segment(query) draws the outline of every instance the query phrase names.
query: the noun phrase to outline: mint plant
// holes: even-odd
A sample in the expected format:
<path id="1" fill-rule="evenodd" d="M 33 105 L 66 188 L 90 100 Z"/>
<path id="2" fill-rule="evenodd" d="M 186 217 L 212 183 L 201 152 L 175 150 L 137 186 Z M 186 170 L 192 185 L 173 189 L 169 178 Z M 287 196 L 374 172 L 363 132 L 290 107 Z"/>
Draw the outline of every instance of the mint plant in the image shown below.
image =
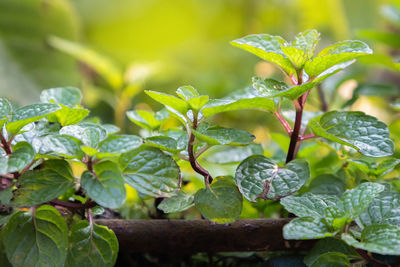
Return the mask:
<path id="1" fill-rule="evenodd" d="M 89 111 L 81 106 L 82 95 L 78 89 L 69 87 L 47 89 L 42 92 L 39 103 L 15 109 L 8 100 L 0 97 L 0 177 L 1 181 L 0 200 L 2 207 L 0 218 L 0 263 L 5 266 L 114 266 L 118 252 L 118 240 L 111 230 L 95 223 L 94 216 L 106 209 L 126 208 L 127 185 L 134 188 L 141 199 L 155 198 L 156 207 L 166 213 L 182 212 L 194 206 L 202 217 L 214 223 L 230 224 L 241 216 L 243 206 L 261 199 L 279 202 L 289 212 L 299 217 L 284 226 L 283 236 L 287 239 L 321 239 L 305 258 L 305 263 L 310 266 L 363 264 L 369 262 L 378 266 L 382 263 L 369 254 L 400 255 L 400 196 L 386 175 L 395 169 L 400 160 L 390 156 L 394 153 L 394 145 L 389 136 L 388 126 L 377 119 L 361 112 L 341 110 L 325 112 L 312 112 L 305 110 L 310 91 L 329 77 L 353 63 L 356 58 L 373 53 L 365 43 L 358 41 L 345 41 L 329 46 L 314 56 L 320 33 L 314 30 L 309 30 L 297 35 L 293 42 L 286 42 L 283 38 L 266 34 L 252 35 L 232 41 L 233 45 L 248 51 L 278 66 L 291 84 L 269 78 L 254 77 L 250 86 L 221 99 L 211 99 L 191 86 L 178 87 L 175 95 L 146 90 L 146 94 L 164 106 L 160 111 L 130 110 L 125 113 L 130 121 L 142 128 L 140 135 L 120 134 L 118 127 L 88 117 Z M 218 113 L 256 108 L 273 114 L 282 125 L 290 140 L 285 161 L 274 155 L 268 157 L 260 144 L 253 143 L 255 136 L 245 130 L 222 127 L 213 123 L 212 117 Z M 213 170 L 207 167 L 207 160 L 219 164 L 239 164 L 232 175 L 215 176 Z M 186 172 L 189 166 L 204 182 L 204 186 L 189 192 L 182 186 L 188 182 Z M 330 152 L 321 159 L 328 161 L 327 168 L 320 168 L 317 157 L 310 154 L 327 148 Z M 301 143 L 315 140 L 314 147 L 308 154 L 301 149 Z M 293 120 L 290 110 L 284 110 L 290 103 L 295 115 Z M 180 126 L 171 126 L 172 117 Z"/>
<path id="2" fill-rule="evenodd" d="M 378 164 L 358 160 L 356 151 L 367 157 L 385 157 L 394 154 L 394 145 L 389 136 L 388 126 L 373 117 L 360 112 L 350 111 L 330 111 L 303 122 L 304 109 L 310 91 L 324 80 L 353 63 L 356 58 L 365 55 L 372 54 L 372 50 L 362 41 L 344 41 L 325 48 L 314 57 L 314 51 L 319 39 L 319 33 L 313 29 L 298 34 L 292 42 L 286 42 L 282 37 L 265 34 L 251 35 L 232 41 L 232 44 L 276 65 L 293 85 L 271 79 L 253 78 L 253 87 L 264 97 L 271 101 L 271 111 L 276 116 L 290 137 L 290 142 L 285 164 L 279 165 L 269 158 L 259 155 L 248 157 L 238 166 L 235 177 L 236 182 L 244 197 L 251 201 L 261 198 L 266 199 L 281 199 L 281 204 L 290 212 L 299 216 L 284 227 L 283 235 L 287 239 L 321 239 L 327 237 L 334 237 L 342 240 L 347 244 L 341 243 L 341 247 L 348 245 L 357 249 L 359 256 L 341 250 L 334 246 L 328 251 L 321 250 L 319 255 L 312 261 L 306 262 L 308 266 L 323 266 L 334 263 L 343 266 L 349 266 L 351 262 L 359 260 L 372 263 L 378 266 L 382 263 L 369 256 L 365 251 L 388 255 L 400 255 L 399 223 L 397 219 L 400 207 L 397 201 L 399 194 L 380 183 L 363 182 L 363 180 L 384 182 L 379 178 L 399 164 L 398 159 L 390 158 Z M 347 165 L 355 165 L 366 174 L 365 179 L 359 179 L 357 188 L 342 192 L 342 180 L 333 178 L 335 182 L 331 184 L 317 177 L 312 180 L 307 192 L 298 195 L 292 195 L 306 183 L 310 173 L 306 159 L 295 159 L 302 141 L 318 137 L 329 143 L 343 145 L 341 149 L 346 149 L 342 153 L 346 158 L 346 162 L 338 172 L 349 172 Z M 282 97 L 291 100 L 295 111 L 294 127 L 292 128 L 280 111 Z M 311 188 L 312 183 L 317 185 Z"/>

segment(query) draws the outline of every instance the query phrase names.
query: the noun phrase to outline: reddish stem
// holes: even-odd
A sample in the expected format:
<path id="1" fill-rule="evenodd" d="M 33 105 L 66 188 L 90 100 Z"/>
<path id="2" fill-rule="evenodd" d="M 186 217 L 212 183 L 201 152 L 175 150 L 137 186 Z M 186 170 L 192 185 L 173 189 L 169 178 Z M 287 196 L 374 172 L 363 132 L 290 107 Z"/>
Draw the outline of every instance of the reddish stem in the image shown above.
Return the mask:
<path id="1" fill-rule="evenodd" d="M 369 255 L 367 251 L 360 249 L 356 249 L 357 253 L 369 263 L 376 267 L 384 267 L 388 266 L 388 265 L 376 259 Z"/>
<path id="2" fill-rule="evenodd" d="M 12 153 L 11 144 L 10 146 L 11 141 L 10 143 L 7 141 L 2 133 L 0 133 L 0 140 L 4 150 L 6 153 L 8 155 Z"/>
<path id="3" fill-rule="evenodd" d="M 197 161 L 194 152 L 193 144 L 195 140 L 195 136 L 191 131 L 189 135 L 188 147 L 189 161 L 194 171 L 195 171 L 204 177 L 206 186 L 207 186 L 211 183 L 213 179 L 207 170 L 204 169 Z M 196 130 L 197 126 L 197 115 L 194 115 L 193 122 L 193 129 Z"/>
<path id="4" fill-rule="evenodd" d="M 299 141 L 302 141 L 314 138 L 315 136 L 315 134 L 311 134 L 307 135 L 299 136 Z"/>
<path id="5" fill-rule="evenodd" d="M 291 127 L 284 117 L 281 115 L 279 111 L 274 111 L 274 114 L 279 121 L 282 125 L 290 137 L 293 131 L 291 128 Z"/>
<path id="6" fill-rule="evenodd" d="M 290 142 L 287 156 L 286 161 L 286 163 L 288 163 L 294 159 L 296 158 L 297 152 L 299 148 L 301 141 L 299 137 L 300 135 L 302 118 L 304 106 L 308 96 L 309 92 L 310 91 L 308 91 L 294 101 L 294 105 L 296 110 L 295 122 Z M 299 71 L 297 75 L 298 76 L 298 80 L 296 85 L 301 85 L 303 82 L 303 71 Z"/>
<path id="7" fill-rule="evenodd" d="M 93 207 L 97 205 L 97 203 L 92 201 L 88 201 L 85 203 L 77 203 L 62 201 L 58 199 L 54 199 L 49 202 L 52 205 L 62 206 L 63 207 L 74 210 L 77 209 L 88 209 Z"/>

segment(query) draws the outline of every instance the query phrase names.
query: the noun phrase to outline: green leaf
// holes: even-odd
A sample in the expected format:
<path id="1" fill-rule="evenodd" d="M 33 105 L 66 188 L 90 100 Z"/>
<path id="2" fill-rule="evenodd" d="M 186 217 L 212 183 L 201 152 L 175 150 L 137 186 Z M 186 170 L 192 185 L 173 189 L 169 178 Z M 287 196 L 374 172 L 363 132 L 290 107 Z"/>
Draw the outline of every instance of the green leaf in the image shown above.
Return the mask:
<path id="1" fill-rule="evenodd" d="M 126 114 L 129 119 L 134 123 L 141 127 L 151 131 L 159 128 L 164 121 L 169 117 L 169 112 L 165 109 L 163 109 L 155 113 L 151 111 L 143 110 L 127 111 Z"/>
<path id="2" fill-rule="evenodd" d="M 10 154 L 8 159 L 7 166 L 8 164 L 7 172 L 10 173 L 20 171 L 30 164 L 34 159 L 35 158 L 35 154 L 34 150 L 30 144 L 26 142 L 19 142 L 13 147 L 13 151 L 11 155 Z"/>
<path id="3" fill-rule="evenodd" d="M 267 34 L 252 34 L 239 39 L 234 40 L 230 43 L 234 46 L 238 47 L 255 55 L 267 61 L 271 62 L 275 64 L 280 68 L 289 76 L 294 75 L 296 71 L 291 62 L 283 53 L 280 46 L 286 46 L 287 42 L 283 38 L 279 36 L 274 36 Z"/>
<path id="4" fill-rule="evenodd" d="M 87 221 L 78 221 L 72 228 L 69 243 L 69 248 L 66 267 L 76 267 L 74 266 L 87 267 L 93 266 L 100 267 L 110 267 L 114 266 L 117 258 L 119 247 L 118 241 L 113 231 L 102 225 L 92 224 Z"/>
<path id="5" fill-rule="evenodd" d="M 68 229 L 64 220 L 57 210 L 51 206 L 45 205 L 36 209 L 33 215 L 27 212 L 18 212 L 14 214 L 6 226 L 3 232 L 3 242 L 8 259 L 14 267 L 39 266 L 49 266 L 56 267 L 63 266 L 67 256 L 68 240 Z"/>
<path id="6" fill-rule="evenodd" d="M 186 131 L 183 131 L 179 129 L 169 129 L 165 131 L 160 132 L 165 136 L 170 137 L 174 139 L 176 141 L 177 145 L 177 149 L 181 150 L 185 150 L 187 149 L 188 139 L 188 135 Z"/>
<path id="7" fill-rule="evenodd" d="M 349 267 L 350 265 L 350 261 L 349 257 L 345 254 L 337 252 L 330 252 L 322 254 L 314 261 L 315 262 L 311 265 L 308 266 L 312 267 Z"/>
<path id="8" fill-rule="evenodd" d="M 140 146 L 143 142 L 141 138 L 135 135 L 111 135 L 108 137 L 100 143 L 98 151 L 97 157 L 110 157 L 117 156 L 120 154 L 136 148 Z"/>
<path id="9" fill-rule="evenodd" d="M 345 62 L 350 61 L 364 55 L 372 54 L 373 52 L 368 46 L 368 45 L 363 42 L 355 40 L 349 40 L 347 41 L 339 42 L 322 50 L 318 55 L 318 56 L 309 61 L 306 62 L 304 68 L 309 77 L 316 77 L 320 74 L 334 66 Z"/>
<path id="10" fill-rule="evenodd" d="M 0 265 L 3 267 L 13 267 L 7 258 L 4 245 L 2 241 L 2 232 L 0 232 Z M 0 220 L 1 221 L 1 217 L 3 216 L 0 216 Z M 2 223 L 0 222 L 0 225 L 2 225 Z"/>
<path id="11" fill-rule="evenodd" d="M 180 212 L 184 211 L 188 209 L 194 205 L 194 195 L 187 194 L 181 190 L 180 190 L 178 194 L 175 196 L 163 199 L 163 201 L 159 204 L 157 208 L 163 210 L 165 213 Z"/>
<path id="12" fill-rule="evenodd" d="M 120 130 L 121 129 L 117 126 L 112 124 L 102 124 L 101 126 L 105 129 L 108 135 L 115 134 L 119 132 Z"/>
<path id="13" fill-rule="evenodd" d="M 61 104 L 70 108 L 80 105 L 82 98 L 82 97 L 81 93 L 79 89 L 74 87 L 57 87 L 59 88 L 54 88 L 43 90 L 40 95 L 40 101 L 43 103 L 54 103 Z"/>
<path id="14" fill-rule="evenodd" d="M 234 92 L 234 93 L 226 97 L 221 99 L 211 100 L 203 107 L 202 112 L 205 117 L 209 117 L 216 114 L 229 111 L 252 109 L 267 111 L 274 111 L 275 107 L 274 101 L 265 97 L 252 87 L 248 87 L 248 88 Z"/>
<path id="15" fill-rule="evenodd" d="M 211 155 L 206 157 L 206 161 L 218 164 L 222 164 L 239 163 L 248 157 L 254 155 L 263 155 L 264 152 L 261 144 L 252 143 L 247 146 L 233 147 L 223 147 L 221 151 L 221 149 L 212 152 Z"/>
<path id="16" fill-rule="evenodd" d="M 59 104 L 62 108 L 54 113 L 55 119 L 55 121 L 59 122 L 62 126 L 64 126 L 76 124 L 81 121 L 89 115 L 90 111 L 86 109 L 82 108 L 70 108 L 61 104 Z"/>
<path id="17" fill-rule="evenodd" d="M 177 89 L 176 94 L 182 99 L 186 101 L 197 97 L 200 96 L 198 92 L 194 87 L 187 85 L 186 86 L 182 86 Z"/>
<path id="18" fill-rule="evenodd" d="M 182 150 L 177 148 L 177 144 L 176 140 L 170 137 L 164 136 L 153 136 L 145 139 L 145 143 L 150 146 L 155 147 L 161 150 L 169 152 L 175 154 Z"/>
<path id="19" fill-rule="evenodd" d="M 323 174 L 313 178 L 308 187 L 309 192 L 316 194 L 321 194 L 334 195 L 339 196 L 343 194 L 346 188 L 346 186 L 342 179 L 330 174 Z"/>
<path id="20" fill-rule="evenodd" d="M 373 169 L 373 173 L 379 177 L 379 176 L 383 176 L 388 173 L 392 171 L 399 163 L 400 165 L 400 159 L 392 158 L 385 160 L 378 165 L 374 171 Z"/>
<path id="21" fill-rule="evenodd" d="M 200 140 L 212 145 L 227 145 L 238 146 L 250 144 L 255 138 L 255 136 L 247 132 L 247 131 L 230 128 L 226 128 L 217 126 L 208 127 L 208 123 L 203 123 L 196 130 L 192 129 L 192 133 Z"/>
<path id="22" fill-rule="evenodd" d="M 305 183 L 309 177 L 309 167 L 307 162 L 302 160 L 294 160 L 290 162 L 283 167 L 280 167 L 268 158 L 261 155 L 255 155 L 244 160 L 238 167 L 236 171 L 235 179 L 239 189 L 245 198 L 251 201 L 255 201 L 257 198 L 270 199 L 278 199 L 292 194 L 301 188 Z"/>
<path id="23" fill-rule="evenodd" d="M 124 203 L 126 196 L 126 191 L 123 178 L 117 164 L 111 161 L 103 161 L 93 165 L 94 173 L 86 170 L 82 175 L 81 180 L 81 184 L 82 188 L 86 191 L 88 197 L 92 198 L 96 202 L 100 205 L 110 208 L 118 208 Z"/>
<path id="24" fill-rule="evenodd" d="M 333 252 L 339 253 L 352 256 L 358 256 L 358 254 L 353 248 L 348 246 L 347 244 L 340 240 L 335 238 L 325 238 L 318 241 L 308 253 L 305 257 L 304 259 L 304 263 L 308 266 L 312 266 L 313 263 L 322 255 L 326 253 Z"/>
<path id="25" fill-rule="evenodd" d="M 307 55 L 305 51 L 296 47 L 288 46 L 282 46 L 281 49 L 284 54 L 292 63 L 296 70 L 298 70 L 302 68 L 307 60 Z"/>
<path id="26" fill-rule="evenodd" d="M 83 142 L 83 144 L 90 147 L 95 148 L 99 145 L 99 143 L 107 137 L 107 132 L 105 128 L 98 124 L 85 122 L 80 124 L 66 126 L 61 129 L 59 133 L 62 135 L 66 135 L 74 137 Z"/>
<path id="27" fill-rule="evenodd" d="M 181 99 L 171 95 L 163 93 L 147 90 L 146 89 L 145 93 L 158 102 L 179 112 L 181 114 L 185 116 L 189 109 L 189 104 L 185 101 Z"/>
<path id="28" fill-rule="evenodd" d="M 318 31 L 314 29 L 310 30 L 307 30 L 298 34 L 297 35 L 292 43 L 292 46 L 302 50 L 305 52 L 308 59 L 312 57 L 316 46 L 318 43 L 320 39 L 320 35 Z"/>
<path id="29" fill-rule="evenodd" d="M 349 218 L 354 219 L 360 215 L 379 194 L 381 192 L 384 190 L 384 186 L 380 184 L 374 183 L 366 182 L 353 189 L 347 191 L 342 195 L 341 199 L 343 202 L 344 210 L 346 214 Z"/>
<path id="30" fill-rule="evenodd" d="M 368 208 L 364 210 L 356 220 L 358 225 L 363 228 L 370 225 L 375 224 L 388 224 L 400 226 L 400 194 L 393 192 L 385 192 L 387 191 L 381 193 L 369 204 Z"/>
<path id="31" fill-rule="evenodd" d="M 366 250 L 371 252 L 380 254 L 385 255 L 400 255 L 400 228 L 396 226 L 392 225 L 384 224 L 374 224 L 364 228 L 362 232 L 361 240 L 359 241 L 354 238 L 349 234 L 343 233 L 341 237 L 347 244 L 356 248 Z"/>
<path id="32" fill-rule="evenodd" d="M 8 100 L 4 98 L 0 98 L 0 128 L 2 128 L 5 122 L 9 119 L 10 115 L 12 112 L 12 107 L 9 101 Z"/>
<path id="33" fill-rule="evenodd" d="M 9 204 L 13 197 L 14 197 L 13 192 L 13 187 L 9 187 L 0 191 L 0 205 L 5 205 Z"/>
<path id="34" fill-rule="evenodd" d="M 237 187 L 229 177 L 220 176 L 214 179 L 209 188 L 205 188 L 201 189 L 195 194 L 194 198 L 195 206 L 205 218 L 211 221 L 216 223 L 220 223 L 224 224 L 233 222 L 240 216 L 242 209 L 242 197 Z"/>
<path id="35" fill-rule="evenodd" d="M 327 195 L 318 195 L 310 193 L 306 193 L 301 196 L 297 197 L 298 196 L 290 196 L 283 198 L 280 202 L 285 208 L 285 209 L 299 217 L 305 217 L 309 216 L 322 218 L 325 217 L 325 209 L 331 206 L 335 206 L 338 199 L 336 197 Z"/>
<path id="36" fill-rule="evenodd" d="M 34 104 L 26 106 L 16 109 L 13 113 L 11 118 L 6 125 L 6 130 L 12 134 L 17 134 L 24 126 L 28 124 L 39 120 L 55 112 L 62 108 L 58 104 L 50 103 L 41 103 L 39 104 Z"/>
<path id="37" fill-rule="evenodd" d="M 311 81 L 309 81 L 300 85 L 288 86 L 285 83 L 277 81 L 273 79 L 264 79 L 257 77 L 253 77 L 253 87 L 258 90 L 259 90 L 261 94 L 268 98 L 277 97 L 286 97 L 292 100 L 296 99 L 319 84 L 324 80 L 337 72 L 342 69 L 338 68 Z M 342 65 L 339 67 L 343 67 Z"/>
<path id="38" fill-rule="evenodd" d="M 182 86 L 178 88 L 176 92 L 180 98 L 184 100 L 189 103 L 190 106 L 193 110 L 198 111 L 209 101 L 209 97 L 205 95 L 204 96 L 200 96 L 196 89 L 191 86 Z"/>
<path id="39" fill-rule="evenodd" d="M 180 170 L 176 163 L 171 157 L 166 155 L 156 148 L 143 145 L 142 146 L 121 155 L 120 160 L 120 164 L 123 170 L 125 182 L 134 188 L 139 192 L 145 195 L 156 197 L 168 197 L 175 195 L 178 185 L 180 174 Z"/>
<path id="40" fill-rule="evenodd" d="M 331 232 L 330 228 L 324 223 L 322 218 L 306 217 L 302 217 L 300 218 L 296 218 L 292 220 L 287 224 L 283 228 L 283 235 L 285 239 L 293 239 L 297 240 L 304 239 L 319 239 L 332 236 L 336 234 L 333 232 Z"/>
<path id="41" fill-rule="evenodd" d="M 84 63 L 93 69 L 105 79 L 115 90 L 119 90 L 123 85 L 123 79 L 121 70 L 109 59 L 99 54 L 93 50 L 82 45 L 77 43 L 73 42 L 54 36 L 50 36 L 48 39 L 48 43 L 55 48 L 72 56 L 78 60 Z"/>
<path id="42" fill-rule="evenodd" d="M 82 151 L 79 146 L 71 136 L 65 135 L 54 134 L 50 134 L 39 138 L 34 139 L 35 144 L 39 149 L 38 154 L 45 155 L 55 155 L 66 158 L 75 158 L 82 159 L 83 155 Z"/>
<path id="43" fill-rule="evenodd" d="M 41 169 L 24 173 L 23 175 L 19 177 L 18 182 L 19 187 L 17 189 L 14 193 L 15 197 L 14 201 L 17 205 L 30 206 L 41 204 L 47 202 L 56 198 L 63 194 L 72 186 L 74 179 L 70 165 L 65 160 L 48 160 L 44 162 Z"/>
<path id="44" fill-rule="evenodd" d="M 367 115 L 362 112 L 352 111 L 345 111 L 341 112 L 337 111 L 333 111 L 326 113 L 321 117 L 310 121 L 309 126 L 316 135 L 323 137 L 327 139 L 353 148 L 366 156 L 375 157 L 382 157 L 392 155 L 394 151 L 394 145 L 392 141 L 389 137 L 389 132 L 388 128 L 384 123 L 379 121 L 374 117 Z"/>

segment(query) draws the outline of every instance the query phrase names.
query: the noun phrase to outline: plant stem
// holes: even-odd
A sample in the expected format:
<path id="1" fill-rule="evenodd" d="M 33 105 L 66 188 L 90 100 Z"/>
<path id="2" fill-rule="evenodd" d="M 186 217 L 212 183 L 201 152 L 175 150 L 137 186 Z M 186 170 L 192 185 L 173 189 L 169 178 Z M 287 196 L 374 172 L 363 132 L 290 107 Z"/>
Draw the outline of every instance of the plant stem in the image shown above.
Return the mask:
<path id="1" fill-rule="evenodd" d="M 357 253 L 368 262 L 372 264 L 373 266 L 378 267 L 384 267 L 388 266 L 388 265 L 378 260 L 377 260 L 371 256 L 369 254 L 367 251 L 360 249 L 356 249 Z"/>
<path id="2" fill-rule="evenodd" d="M 302 141 L 316 137 L 315 136 L 315 134 L 308 134 L 310 135 L 305 135 L 299 136 L 299 141 Z"/>
<path id="3" fill-rule="evenodd" d="M 62 201 L 58 199 L 54 199 L 49 202 L 51 205 L 55 205 L 64 207 L 70 209 L 88 209 L 93 207 L 97 205 L 97 203 L 92 201 L 88 201 L 85 203 L 77 203 Z"/>
<path id="4" fill-rule="evenodd" d="M 308 91 L 294 101 L 295 111 L 296 109 L 295 122 L 294 127 L 292 132 L 288 151 L 286 160 L 286 164 L 296 158 L 297 152 L 300 146 L 301 142 L 300 138 L 299 137 L 301 133 L 301 125 L 304 106 L 306 101 L 309 94 L 309 91 Z M 297 85 L 301 85 L 303 82 L 303 71 L 299 71 L 301 72 L 298 72 L 298 78 Z"/>
<path id="5" fill-rule="evenodd" d="M 10 155 L 12 152 L 10 143 L 5 138 L 3 134 L 4 133 L 0 133 L 0 140 L 5 152 L 6 152 L 7 155 Z"/>
<path id="6" fill-rule="evenodd" d="M 211 183 L 213 179 L 207 170 L 204 169 L 197 161 L 194 152 L 193 144 L 195 140 L 195 137 L 193 133 L 188 128 L 189 134 L 188 149 L 189 161 L 194 171 L 195 171 L 204 177 L 207 188 L 210 183 Z M 197 114 L 194 114 L 193 119 L 193 124 L 192 126 L 195 131 L 197 127 Z"/>
<path id="7" fill-rule="evenodd" d="M 274 114 L 279 121 L 282 125 L 290 137 L 293 131 L 291 128 L 291 127 L 284 117 L 281 115 L 280 111 L 274 111 Z"/>
<path id="8" fill-rule="evenodd" d="M 295 159 L 297 152 L 296 150 L 297 144 L 299 141 L 299 137 L 301 126 L 301 125 L 303 110 L 302 108 L 297 108 L 296 106 L 296 114 L 294 128 L 292 133 L 288 151 L 286 161 L 286 163 L 288 163 L 292 160 Z M 300 100 L 296 100 L 294 101 L 298 101 Z"/>
<path id="9" fill-rule="evenodd" d="M 321 104 L 321 109 L 323 112 L 327 112 L 328 111 L 328 107 L 325 96 L 324 91 L 322 89 L 321 85 L 318 85 L 317 88 L 318 93 Z"/>

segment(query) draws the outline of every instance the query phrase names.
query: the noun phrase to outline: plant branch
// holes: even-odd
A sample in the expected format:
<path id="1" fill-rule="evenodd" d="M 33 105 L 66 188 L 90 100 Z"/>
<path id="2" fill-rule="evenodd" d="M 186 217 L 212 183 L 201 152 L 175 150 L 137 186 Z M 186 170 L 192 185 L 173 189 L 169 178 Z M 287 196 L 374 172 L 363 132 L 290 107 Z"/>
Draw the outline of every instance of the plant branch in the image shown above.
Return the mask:
<path id="1" fill-rule="evenodd" d="M 299 141 L 299 136 L 301 128 L 302 117 L 303 111 L 302 101 L 302 97 L 298 98 L 300 99 L 294 100 L 296 108 L 296 112 L 294 128 L 291 137 L 288 151 L 286 161 L 286 163 L 288 163 L 292 160 L 296 158 L 297 150 L 297 144 Z"/>
<path id="2" fill-rule="evenodd" d="M 299 141 L 302 141 L 314 138 L 316 137 L 315 134 L 311 134 L 307 135 L 299 136 Z"/>
<path id="3" fill-rule="evenodd" d="M 210 148 L 210 144 L 209 146 L 208 144 L 204 146 L 195 154 L 195 157 L 196 159 L 207 150 Z"/>
<path id="4" fill-rule="evenodd" d="M 12 142 L 8 142 L 5 138 L 3 134 L 4 133 L 0 133 L 0 140 L 4 150 L 8 156 L 9 155 L 13 152 L 12 151 L 10 143 Z"/>
<path id="5" fill-rule="evenodd" d="M 77 203 L 62 201 L 58 199 L 54 199 L 48 202 L 52 205 L 54 205 L 61 206 L 66 208 L 74 210 L 78 209 L 88 209 L 93 207 L 97 205 L 97 203 L 89 200 L 85 203 Z"/>
<path id="6" fill-rule="evenodd" d="M 276 118 L 277 118 L 284 128 L 288 134 L 290 137 L 293 131 L 291 128 L 291 127 L 284 117 L 281 115 L 280 111 L 274 111 L 274 114 Z"/>
<path id="7" fill-rule="evenodd" d="M 373 266 L 378 267 L 384 267 L 388 266 L 388 265 L 376 259 L 369 255 L 370 254 L 366 251 L 361 249 L 356 249 L 357 253 L 368 262 L 372 264 Z"/>
<path id="8" fill-rule="evenodd" d="M 321 104 L 321 109 L 323 112 L 327 112 L 328 111 L 328 107 L 325 96 L 324 92 L 321 86 L 321 85 L 320 83 L 317 87 L 317 89 L 319 97 Z"/>
<path id="9" fill-rule="evenodd" d="M 195 137 L 193 133 L 189 129 L 188 153 L 189 157 L 189 161 L 194 171 L 195 171 L 204 177 L 207 188 L 210 183 L 211 183 L 213 179 L 207 170 L 206 170 L 198 163 L 195 155 L 194 152 L 193 144 L 195 140 Z M 196 130 L 197 126 L 197 114 L 193 116 L 193 129 Z"/>

